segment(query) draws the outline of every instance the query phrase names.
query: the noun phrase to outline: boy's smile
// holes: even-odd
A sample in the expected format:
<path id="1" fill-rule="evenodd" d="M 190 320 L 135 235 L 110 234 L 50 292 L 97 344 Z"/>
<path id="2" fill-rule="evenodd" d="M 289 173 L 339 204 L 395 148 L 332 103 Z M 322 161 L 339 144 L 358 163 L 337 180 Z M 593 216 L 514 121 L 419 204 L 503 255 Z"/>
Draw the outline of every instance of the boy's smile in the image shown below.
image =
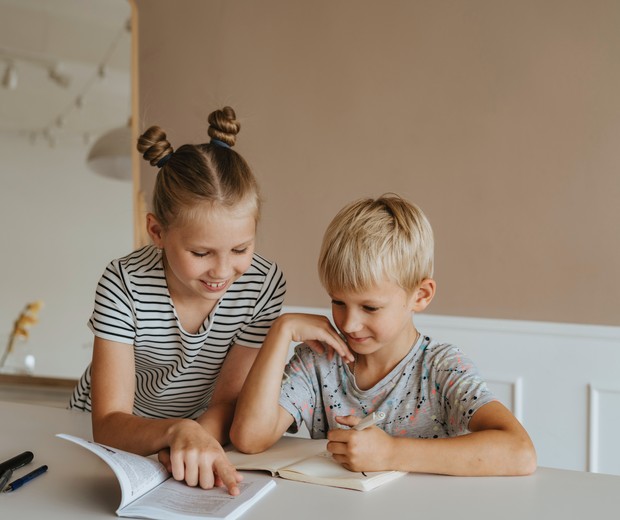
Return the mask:
<path id="1" fill-rule="evenodd" d="M 335 324 L 344 336 L 351 349 L 358 354 L 369 355 L 381 352 L 379 358 L 394 357 L 401 358 L 408 352 L 416 338 L 417 332 L 412 321 L 413 297 L 408 295 L 405 290 L 392 281 L 385 280 L 366 290 L 357 292 L 347 291 L 335 291 L 330 294 L 332 298 L 332 313 Z"/>

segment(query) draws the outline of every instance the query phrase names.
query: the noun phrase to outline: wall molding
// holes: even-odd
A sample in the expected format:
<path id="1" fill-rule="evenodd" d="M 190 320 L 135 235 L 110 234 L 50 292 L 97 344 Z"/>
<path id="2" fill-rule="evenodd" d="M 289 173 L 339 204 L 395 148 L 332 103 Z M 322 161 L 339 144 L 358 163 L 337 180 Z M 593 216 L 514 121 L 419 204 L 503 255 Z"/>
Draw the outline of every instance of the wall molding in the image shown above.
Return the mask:
<path id="1" fill-rule="evenodd" d="M 596 384 L 594 383 L 589 385 L 589 393 L 588 436 L 587 440 L 588 444 L 588 463 L 587 470 L 596 473 L 600 472 L 600 458 L 602 454 L 600 442 L 601 432 L 603 427 L 601 420 L 604 410 L 601 409 L 601 399 L 605 394 L 612 395 L 617 394 L 620 402 L 620 385 L 616 384 Z M 618 410 L 614 409 L 611 414 L 618 415 Z"/>
<path id="2" fill-rule="evenodd" d="M 505 406 L 511 410 L 511 411 L 520 422 L 523 423 L 523 378 L 521 377 L 512 378 L 502 377 L 498 377 L 491 374 L 484 378 L 493 392 L 498 396 Z M 506 399 L 501 399 L 501 387 L 505 387 L 508 389 Z"/>

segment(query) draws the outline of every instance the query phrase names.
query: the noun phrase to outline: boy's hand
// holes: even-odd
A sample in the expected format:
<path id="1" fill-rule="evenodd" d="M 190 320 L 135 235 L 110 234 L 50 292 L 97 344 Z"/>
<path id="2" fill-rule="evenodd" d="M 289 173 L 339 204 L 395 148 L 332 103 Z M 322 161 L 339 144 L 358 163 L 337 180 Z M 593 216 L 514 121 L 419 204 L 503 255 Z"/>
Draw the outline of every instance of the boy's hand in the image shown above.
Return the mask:
<path id="1" fill-rule="evenodd" d="M 282 322 L 293 342 L 304 342 L 314 351 L 318 354 L 325 354 L 330 361 L 333 357 L 335 351 L 344 359 L 351 363 L 354 359 L 353 355 L 348 346 L 337 331 L 332 325 L 327 317 L 319 315 L 295 313 L 282 315 L 278 320 Z"/>
<path id="2" fill-rule="evenodd" d="M 360 472 L 365 471 L 382 471 L 390 469 L 388 465 L 392 444 L 392 437 L 376 426 L 372 426 L 359 431 L 351 429 L 360 422 L 361 418 L 353 416 L 340 416 L 335 418 L 339 424 L 350 427 L 350 429 L 338 429 L 330 430 L 327 436 L 328 440 L 327 449 L 332 455 L 335 460 L 348 470 Z"/>

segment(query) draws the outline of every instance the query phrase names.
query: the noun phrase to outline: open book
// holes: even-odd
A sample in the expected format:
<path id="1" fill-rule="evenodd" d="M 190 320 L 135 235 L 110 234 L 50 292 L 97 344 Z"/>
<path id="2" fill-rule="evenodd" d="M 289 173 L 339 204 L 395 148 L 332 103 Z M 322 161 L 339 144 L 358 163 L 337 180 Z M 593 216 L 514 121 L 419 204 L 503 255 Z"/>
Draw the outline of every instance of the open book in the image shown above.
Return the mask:
<path id="1" fill-rule="evenodd" d="M 327 441 L 288 436 L 284 436 L 275 444 L 264 452 L 256 454 L 244 454 L 234 450 L 226 452 L 230 460 L 238 470 L 257 470 L 268 471 L 274 476 L 278 476 L 285 479 L 336 487 L 340 487 L 362 491 L 368 491 L 406 474 L 405 472 L 395 471 L 369 472 L 363 473 L 349 471 L 335 461 L 326 449 Z"/>
<path id="2" fill-rule="evenodd" d="M 255 475 L 245 475 L 243 481 L 239 484 L 240 494 L 234 497 L 228 494 L 226 488 L 216 488 L 205 490 L 198 487 L 191 487 L 170 477 L 163 465 L 156 460 L 109 447 L 66 434 L 58 434 L 57 437 L 76 443 L 97 455 L 110 466 L 119 481 L 121 489 L 121 503 L 116 512 L 117 516 L 141 518 L 156 520 L 194 520 L 199 517 L 213 519 L 224 519 L 231 520 L 238 517 L 275 486 L 274 480 L 267 476 Z"/>

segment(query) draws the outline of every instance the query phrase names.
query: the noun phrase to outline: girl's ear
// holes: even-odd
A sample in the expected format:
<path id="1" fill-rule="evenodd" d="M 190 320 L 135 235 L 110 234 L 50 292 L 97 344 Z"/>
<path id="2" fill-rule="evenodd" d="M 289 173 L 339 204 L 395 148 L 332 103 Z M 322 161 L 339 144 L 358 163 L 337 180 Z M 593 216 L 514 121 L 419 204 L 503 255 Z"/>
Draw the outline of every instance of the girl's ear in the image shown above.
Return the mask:
<path id="1" fill-rule="evenodd" d="M 147 231 L 153 242 L 155 246 L 159 248 L 163 248 L 163 228 L 156 218 L 154 214 L 148 212 L 146 220 L 146 227 Z"/>
<path id="2" fill-rule="evenodd" d="M 415 291 L 412 300 L 412 312 L 423 312 L 433 299 L 436 289 L 436 283 L 433 279 L 427 278 L 422 281 Z"/>

